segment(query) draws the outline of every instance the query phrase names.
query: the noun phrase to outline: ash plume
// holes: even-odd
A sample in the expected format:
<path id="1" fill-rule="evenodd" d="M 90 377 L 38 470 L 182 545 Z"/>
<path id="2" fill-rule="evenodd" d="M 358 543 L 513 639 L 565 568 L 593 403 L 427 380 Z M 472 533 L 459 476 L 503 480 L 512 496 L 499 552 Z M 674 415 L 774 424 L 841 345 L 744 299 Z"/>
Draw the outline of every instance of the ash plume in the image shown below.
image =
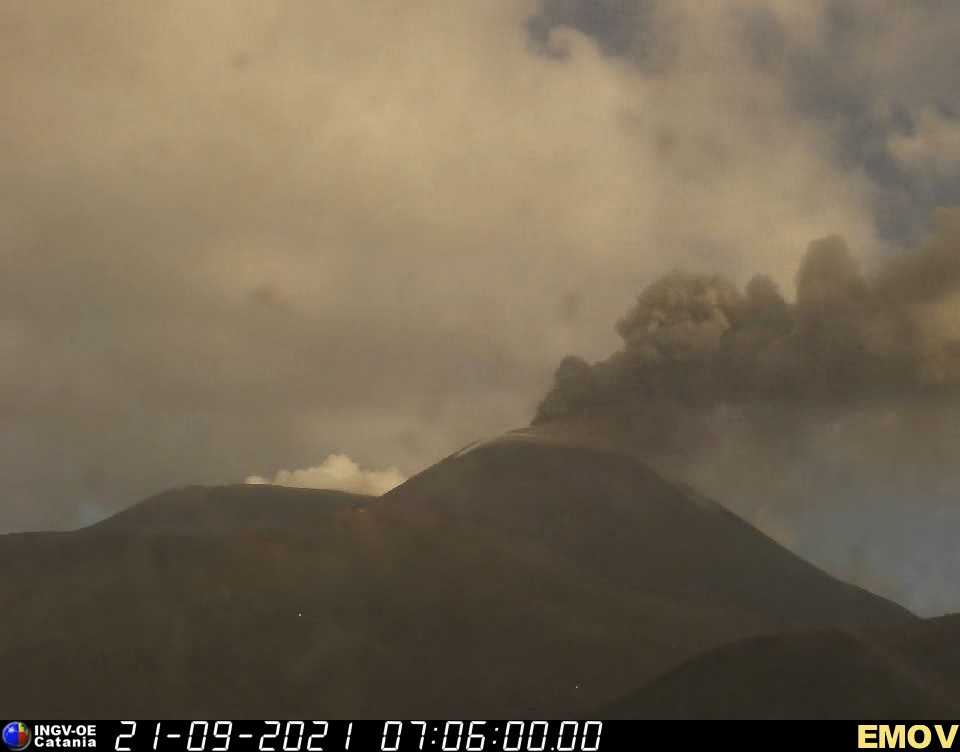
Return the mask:
<path id="1" fill-rule="evenodd" d="M 960 378 L 960 210 L 944 211 L 939 215 L 939 232 L 921 251 L 895 262 L 868 279 L 841 236 L 830 236 L 811 242 L 796 275 L 796 298 L 789 303 L 769 276 L 755 275 L 743 290 L 721 276 L 673 271 L 647 287 L 615 326 L 624 346 L 610 357 L 592 365 L 572 355 L 564 359 L 556 371 L 554 386 L 539 406 L 533 423 L 543 423 L 570 415 L 651 408 L 659 402 L 693 410 L 721 405 L 766 402 L 829 407 L 876 400 L 887 401 L 955 394 Z"/>
<path id="2" fill-rule="evenodd" d="M 624 345 L 606 360 L 591 364 L 572 355 L 563 360 L 533 422 L 548 430 L 575 431 L 583 427 L 629 446 L 665 475 L 683 481 L 719 501 L 775 539 L 834 574 L 892 598 L 927 616 L 960 610 L 960 559 L 955 542 L 960 532 L 960 258 L 960 210 L 940 211 L 937 232 L 921 249 L 866 275 L 841 237 L 829 237 L 811 242 L 796 274 L 795 298 L 789 302 L 769 277 L 755 276 L 742 290 L 720 276 L 674 272 L 649 285 L 615 327 Z"/>

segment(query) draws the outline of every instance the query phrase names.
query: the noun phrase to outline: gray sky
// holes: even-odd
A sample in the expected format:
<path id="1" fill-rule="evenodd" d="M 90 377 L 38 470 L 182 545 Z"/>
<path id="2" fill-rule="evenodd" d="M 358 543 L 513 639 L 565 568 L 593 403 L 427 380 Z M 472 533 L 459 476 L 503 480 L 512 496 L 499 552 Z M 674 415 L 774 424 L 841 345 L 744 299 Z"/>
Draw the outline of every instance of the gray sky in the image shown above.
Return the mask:
<path id="1" fill-rule="evenodd" d="M 346 3 L 299 0 L 172 0 L 156 3 L 109 0 L 13 0 L 0 6 L 0 90 L 7 105 L 0 126 L 0 481 L 0 531 L 75 526 L 168 486 L 232 481 L 321 465 L 331 453 L 346 454 L 363 468 L 395 468 L 408 475 L 478 437 L 527 423 L 565 353 L 600 359 L 619 345 L 612 326 L 644 284 L 671 268 L 721 272 L 742 283 L 756 272 L 770 273 L 787 291 L 809 240 L 840 233 L 867 268 L 921 242 L 935 207 L 960 204 L 959 4 L 954 2 L 607 0 L 356 0 Z"/>

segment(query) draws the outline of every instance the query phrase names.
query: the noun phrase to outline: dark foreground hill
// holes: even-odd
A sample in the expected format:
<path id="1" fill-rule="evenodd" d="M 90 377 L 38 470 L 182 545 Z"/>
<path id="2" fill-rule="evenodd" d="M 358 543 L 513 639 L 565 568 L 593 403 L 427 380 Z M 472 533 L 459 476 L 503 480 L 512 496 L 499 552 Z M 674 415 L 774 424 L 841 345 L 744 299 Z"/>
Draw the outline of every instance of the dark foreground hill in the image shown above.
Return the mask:
<path id="1" fill-rule="evenodd" d="M 97 525 L 73 532 L 0 536 L 0 595 L 9 615 L 0 626 L 0 665 L 17 681 L 0 683 L 0 703 L 12 716 L 339 716 L 343 717 L 570 716 L 600 707 L 682 662 L 731 640 L 782 630 L 834 625 L 902 627 L 919 620 L 888 601 L 834 579 L 790 553 L 714 503 L 664 481 L 634 458 L 517 434 L 452 456 L 380 499 L 262 486 L 186 489 L 157 496 Z"/>
<path id="2" fill-rule="evenodd" d="M 950 718 L 960 713 L 960 614 L 901 627 L 863 632 L 837 629 L 765 636 L 734 642 L 703 654 L 598 712 L 601 716 L 611 718 Z"/>

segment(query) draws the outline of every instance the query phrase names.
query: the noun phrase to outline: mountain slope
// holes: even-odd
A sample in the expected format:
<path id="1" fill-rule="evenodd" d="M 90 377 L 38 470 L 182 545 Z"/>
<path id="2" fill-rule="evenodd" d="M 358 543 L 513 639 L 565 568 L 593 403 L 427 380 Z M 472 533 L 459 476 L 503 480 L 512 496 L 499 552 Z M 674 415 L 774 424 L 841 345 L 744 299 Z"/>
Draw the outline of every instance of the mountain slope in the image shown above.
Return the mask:
<path id="1" fill-rule="evenodd" d="M 947 718 L 960 713 L 960 615 L 895 628 L 860 632 L 826 630 L 765 636 L 739 641 L 716 649 L 694 659 L 599 711 L 600 716 L 613 718 Z"/>
<path id="2" fill-rule="evenodd" d="M 481 526 L 502 535 L 535 540 L 564 555 L 582 571 L 640 593 L 751 615 L 776 625 L 819 624 L 860 624 L 911 619 L 903 609 L 859 588 L 839 582 L 787 550 L 716 503 L 689 489 L 666 481 L 639 461 L 618 452 L 543 441 L 538 436 L 519 432 L 456 454 L 391 492 L 378 503 L 385 513 L 394 512 L 409 518 L 415 511 L 424 518 Z"/>
<path id="3" fill-rule="evenodd" d="M 664 481 L 630 456 L 514 435 L 452 456 L 380 499 L 260 486 L 187 489 L 153 498 L 95 526 L 69 533 L 0 536 L 0 598 L 16 607 L 16 617 L 0 625 L 0 662 L 20 680 L 0 690 L 0 704 L 26 716 L 207 716 L 326 715 L 346 716 L 569 715 L 599 706 L 691 657 L 730 640 L 790 626 L 833 624 L 898 626 L 916 620 L 900 607 L 828 577 L 711 502 Z"/>

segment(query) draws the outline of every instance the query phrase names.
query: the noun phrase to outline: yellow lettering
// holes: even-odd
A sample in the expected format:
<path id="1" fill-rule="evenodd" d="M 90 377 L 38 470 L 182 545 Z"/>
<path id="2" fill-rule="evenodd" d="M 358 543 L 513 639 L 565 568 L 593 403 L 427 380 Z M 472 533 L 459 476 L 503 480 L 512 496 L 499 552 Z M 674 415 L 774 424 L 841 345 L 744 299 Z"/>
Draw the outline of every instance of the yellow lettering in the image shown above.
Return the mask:
<path id="1" fill-rule="evenodd" d="M 911 747 L 918 749 L 924 749 L 930 745 L 932 736 L 930 729 L 924 725 L 915 725 L 910 727 L 908 734 L 908 740 Z M 922 736 L 922 742 L 917 739 L 918 735 Z"/>
<path id="2" fill-rule="evenodd" d="M 862 749 L 867 748 L 877 748 L 877 725 L 866 725 L 862 724 L 858 726 L 858 748 Z"/>
<path id="3" fill-rule="evenodd" d="M 949 735 L 945 734 L 943 726 L 938 724 L 935 727 L 939 742 L 944 749 L 948 749 L 952 748 L 958 729 L 958 725 L 951 725 Z"/>
<path id="4" fill-rule="evenodd" d="M 885 724 L 880 726 L 880 731 L 879 748 L 903 748 L 905 745 L 905 725 L 890 726 Z"/>

